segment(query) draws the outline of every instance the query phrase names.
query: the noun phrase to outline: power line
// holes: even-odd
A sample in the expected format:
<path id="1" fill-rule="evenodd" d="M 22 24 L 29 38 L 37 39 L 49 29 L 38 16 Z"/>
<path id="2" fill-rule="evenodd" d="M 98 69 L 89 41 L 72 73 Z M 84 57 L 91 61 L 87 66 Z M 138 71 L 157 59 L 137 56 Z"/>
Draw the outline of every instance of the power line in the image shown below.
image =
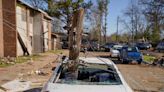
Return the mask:
<path id="1" fill-rule="evenodd" d="M 8 31 L 16 31 L 16 32 L 19 32 L 18 29 L 24 30 L 24 31 L 28 31 L 27 29 L 20 27 L 15 24 L 11 23 L 8 20 L 5 20 L 5 19 L 0 19 L 1 20 L 3 21 L 3 24 L 4 24 L 10 28 L 13 29 Z M 10 10 L 7 10 L 7 9 L 2 9 L 1 7 L 0 9 L 2 9 L 2 11 L 8 12 L 8 13 L 18 14 L 18 15 L 26 15 L 26 18 L 31 16 L 28 15 L 28 14 L 21 14 L 22 13 L 14 12 Z M 45 21 L 52 24 L 53 26 L 55 23 L 54 22 L 50 22 L 50 21 L 43 19 L 42 20 L 37 20 L 35 19 L 36 21 L 35 22 L 41 22 L 41 21 Z M 25 37 L 26 39 L 25 39 L 26 41 L 32 41 L 32 40 L 28 39 L 29 36 L 25 34 L 24 34 L 23 35 L 21 34 L 21 36 Z M 44 33 L 43 36 L 41 34 L 39 34 L 41 38 L 46 39 L 49 42 L 49 41 L 53 41 L 53 40 L 51 40 L 52 39 L 46 38 L 44 37 Z M 61 45 L 61 42 L 56 41 L 56 44 L 60 44 Z M 33 34 L 32 32 L 27 32 Z M 15 29 L 15 27 L 17 28 Z M 17 20 L 19 20 L 17 19 Z M 17 16 L 17 15 L 16 15 Z M 27 19 L 26 19 L 27 20 Z M 51 20 L 52 21 L 52 20 Z M 53 21 L 54 21 L 54 20 Z M 27 21 L 26 21 L 27 22 Z"/>
<path id="2" fill-rule="evenodd" d="M 2 23 L 4 24 L 12 29 L 13 30 L 9 30 L 9 31 L 13 31 L 20 32 L 18 30 L 13 27 L 13 26 L 18 27 L 14 25 L 15 24 L 10 23 L 5 20 L 6 21 Z M 26 30 L 26 29 L 19 27 L 18 26 L 19 29 L 27 31 Z M 29 36 L 26 35 L 20 35 L 26 38 Z M 44 36 L 39 36 L 42 37 L 45 39 L 46 39 L 48 38 L 44 38 Z M 12 25 L 12 26 L 11 27 L 11 25 Z M 39 35 L 40 35 L 40 34 L 39 33 Z"/>
<path id="3" fill-rule="evenodd" d="M 117 18 L 117 25 L 116 36 L 116 40 L 118 43 L 118 33 L 119 21 L 119 15 Z"/>
<path id="4" fill-rule="evenodd" d="M 25 13 L 25 14 L 20 13 L 18 12 L 14 12 L 10 10 L 6 9 L 0 8 L 1 10 L 6 12 L 20 15 L 25 15 L 27 17 L 31 17 L 29 15 Z M 54 24 L 55 26 L 56 22 L 55 18 L 54 17 L 51 18 L 54 18 L 52 21 L 51 19 L 51 22 L 47 20 L 43 19 L 41 20 L 44 21 L 45 21 L 52 24 L 53 26 Z M 36 20 L 35 18 L 35 22 L 40 22 L 40 20 Z M 41 12 L 40 12 L 40 13 L 44 14 Z M 61 22 L 63 21 L 61 20 L 60 20 Z M 34 9 L 34 11 L 35 11 L 35 10 Z M 39 12 L 39 11 L 38 10 L 38 12 Z M 57 19 L 57 18 L 56 17 L 56 19 Z M 65 23 L 65 22 L 64 21 L 64 23 Z M 61 30 L 61 27 L 60 28 Z"/>
<path id="5" fill-rule="evenodd" d="M 14 12 L 10 10 L 6 9 L 0 8 L 1 10 L 6 12 L 20 15 L 25 15 L 26 17 L 26 23 L 27 21 L 27 17 L 31 17 L 29 15 L 31 14 L 25 14 L 27 13 L 23 14 L 18 12 Z M 37 19 L 39 20 L 35 19 L 35 22 L 39 22 L 44 21 L 52 24 L 53 25 L 51 26 L 56 25 L 57 20 L 54 18 L 53 20 L 49 21 L 45 19 L 42 18 L 42 20 Z M 62 31 L 61 25 L 60 28 Z M 40 12 L 40 13 L 44 14 L 41 12 Z M 17 17 L 17 15 L 15 16 Z M 34 17 L 33 15 L 32 17 Z M 17 20 L 18 20 L 19 19 L 17 19 Z M 53 27 L 53 29 L 54 29 L 54 28 Z"/>
<path id="6" fill-rule="evenodd" d="M 15 30 L 18 30 L 16 29 L 12 26 L 5 22 L 2 23 L 4 24 L 12 29 L 13 30 L 8 30 L 10 31 L 14 31 L 19 32 Z M 40 37 L 49 41 L 53 41 L 49 39 L 47 38 L 43 38 L 45 37 L 40 35 Z M 26 38 L 29 36 L 21 35 L 22 36 Z M 62 44 L 60 42 L 56 42 L 58 45 L 59 43 Z M 21 28 L 23 30 L 27 30 L 22 28 Z M 27 39 L 30 41 L 32 40 Z M 1 20 L 1 19 L 0 18 L 0 20 Z"/>

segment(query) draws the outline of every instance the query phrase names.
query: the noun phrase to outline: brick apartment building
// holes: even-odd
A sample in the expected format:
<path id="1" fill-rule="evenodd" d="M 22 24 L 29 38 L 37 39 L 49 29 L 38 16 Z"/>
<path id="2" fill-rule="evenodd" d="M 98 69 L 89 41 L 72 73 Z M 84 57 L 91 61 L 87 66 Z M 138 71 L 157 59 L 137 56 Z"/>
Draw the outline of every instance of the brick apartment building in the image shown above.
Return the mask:
<path id="1" fill-rule="evenodd" d="M 52 48 L 52 44 L 54 46 L 54 37 L 52 41 L 51 39 L 52 37 L 51 36 L 52 24 L 51 23 L 52 19 L 48 14 L 43 11 L 42 10 L 33 8 L 33 7 L 26 3 L 20 0 L 0 0 L 0 57 L 8 57 L 6 56 L 15 57 L 25 55 L 29 55 L 37 53 L 39 53 L 53 49 Z"/>

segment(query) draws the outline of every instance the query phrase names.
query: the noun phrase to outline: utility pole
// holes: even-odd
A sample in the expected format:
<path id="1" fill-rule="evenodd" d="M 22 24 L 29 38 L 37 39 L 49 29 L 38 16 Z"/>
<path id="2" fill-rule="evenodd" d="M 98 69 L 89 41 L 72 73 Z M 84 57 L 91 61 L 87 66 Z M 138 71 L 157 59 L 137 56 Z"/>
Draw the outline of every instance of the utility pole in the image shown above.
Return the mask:
<path id="1" fill-rule="evenodd" d="M 72 60 L 76 60 L 74 61 L 78 60 L 79 55 L 80 51 L 81 43 L 81 39 L 83 31 L 83 25 L 84 13 L 84 9 L 80 9 L 74 13 L 73 18 L 73 22 L 71 28 L 69 32 L 69 59 Z"/>
<path id="2" fill-rule="evenodd" d="M 119 15 L 117 18 L 117 25 L 116 36 L 116 40 L 118 43 L 118 33 L 119 21 Z"/>
<path id="3" fill-rule="evenodd" d="M 131 0 L 132 6 L 132 13 L 131 17 L 132 27 L 132 43 L 134 43 L 134 9 L 133 11 L 134 8 L 133 1 Z"/>

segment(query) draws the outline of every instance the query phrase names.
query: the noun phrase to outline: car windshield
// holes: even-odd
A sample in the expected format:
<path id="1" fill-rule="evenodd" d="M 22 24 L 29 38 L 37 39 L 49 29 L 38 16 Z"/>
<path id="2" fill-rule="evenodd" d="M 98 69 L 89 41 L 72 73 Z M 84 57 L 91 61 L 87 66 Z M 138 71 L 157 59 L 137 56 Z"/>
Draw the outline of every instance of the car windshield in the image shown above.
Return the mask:
<path id="1" fill-rule="evenodd" d="M 164 46 L 164 42 L 160 42 L 162 43 L 159 43 L 160 46 Z"/>
<path id="2" fill-rule="evenodd" d="M 149 44 L 143 43 L 138 43 L 139 46 L 144 46 Z"/>
<path id="3" fill-rule="evenodd" d="M 111 46 L 116 44 L 113 43 L 107 43 L 105 45 Z"/>
<path id="4" fill-rule="evenodd" d="M 138 52 L 138 49 L 135 47 L 128 47 L 127 50 L 129 52 Z"/>
<path id="5" fill-rule="evenodd" d="M 86 64 L 84 65 L 79 65 L 76 72 L 74 73 L 70 73 L 66 67 L 64 68 L 63 69 L 58 80 L 57 79 L 57 83 L 69 84 L 82 85 L 118 85 L 122 84 L 120 79 L 117 73 L 111 68 L 110 68 L 107 66 L 103 64 Z M 72 76 L 75 75 L 74 77 Z"/>
<path id="6" fill-rule="evenodd" d="M 121 50 L 122 48 L 122 46 L 113 46 L 113 49 L 116 50 Z"/>

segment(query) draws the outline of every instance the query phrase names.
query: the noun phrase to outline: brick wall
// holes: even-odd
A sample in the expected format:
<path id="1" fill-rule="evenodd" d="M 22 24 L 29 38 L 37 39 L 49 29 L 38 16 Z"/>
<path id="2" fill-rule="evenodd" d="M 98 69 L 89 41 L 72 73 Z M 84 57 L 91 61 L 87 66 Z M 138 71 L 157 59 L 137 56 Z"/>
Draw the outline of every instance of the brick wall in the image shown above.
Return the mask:
<path id="1" fill-rule="evenodd" d="M 2 0 L 3 16 L 3 31 L 4 47 L 4 54 L 5 58 L 7 56 L 15 57 L 17 56 L 16 53 L 17 53 L 16 50 L 17 52 L 16 47 L 16 38 L 17 40 L 16 25 L 15 27 L 16 23 L 16 0 Z"/>
<path id="2" fill-rule="evenodd" d="M 3 20 L 2 13 L 2 0 L 0 0 L 0 57 L 3 57 L 4 55 L 3 42 L 3 25 L 2 18 Z"/>

